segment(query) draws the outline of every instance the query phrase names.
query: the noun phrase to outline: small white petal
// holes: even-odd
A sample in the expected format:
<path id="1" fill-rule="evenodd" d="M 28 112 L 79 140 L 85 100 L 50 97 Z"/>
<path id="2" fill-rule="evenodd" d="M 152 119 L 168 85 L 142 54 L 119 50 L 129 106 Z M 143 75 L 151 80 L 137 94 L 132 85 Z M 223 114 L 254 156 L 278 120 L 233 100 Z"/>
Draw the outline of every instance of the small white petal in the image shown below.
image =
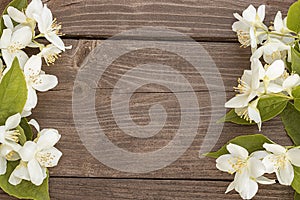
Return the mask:
<path id="1" fill-rule="evenodd" d="M 37 156 L 37 159 L 41 166 L 44 167 L 53 167 L 57 166 L 58 162 L 60 159 L 62 155 L 62 152 L 61 152 L 57 149 L 54 147 L 48 149 L 40 151 Z"/>
<path id="2" fill-rule="evenodd" d="M 262 146 L 268 151 L 271 152 L 276 155 L 278 155 L 286 153 L 287 149 L 282 146 L 277 144 L 272 144 L 266 143 Z"/>
<path id="3" fill-rule="evenodd" d="M 247 164 L 250 174 L 251 177 L 256 178 L 261 176 L 265 173 L 265 169 L 266 170 L 264 165 L 263 165 L 262 161 L 261 161 L 253 157 L 248 160 L 248 166 Z"/>
<path id="4" fill-rule="evenodd" d="M 38 162 L 34 159 L 28 162 L 28 169 L 30 177 L 30 179 L 32 183 L 38 186 L 42 184 L 44 179 L 44 177 L 42 169 Z"/>
<path id="5" fill-rule="evenodd" d="M 285 167 L 280 167 L 276 173 L 278 180 L 281 185 L 285 185 L 287 186 L 291 185 L 292 182 L 294 178 L 294 171 L 293 167 L 290 162 L 287 161 L 284 166 Z"/>
<path id="6" fill-rule="evenodd" d="M 37 76 L 41 73 L 42 61 L 41 57 L 37 56 L 33 55 L 35 56 L 31 56 L 26 63 L 24 67 L 24 72 L 25 76 L 30 77 L 28 78 Z"/>
<path id="7" fill-rule="evenodd" d="M 285 69 L 285 65 L 283 61 L 281 60 L 277 60 L 271 64 L 268 68 L 266 72 L 266 76 L 271 80 L 274 80 L 278 78 L 283 74 Z"/>
<path id="8" fill-rule="evenodd" d="M 255 151 L 257 152 L 253 152 L 251 155 L 251 157 L 255 158 L 259 160 L 263 159 L 264 158 L 269 155 L 269 153 L 265 151 Z"/>
<path id="9" fill-rule="evenodd" d="M 250 30 L 249 34 L 250 33 L 251 44 L 251 48 L 255 50 L 257 47 L 257 40 L 254 28 L 252 27 L 251 26 Z"/>
<path id="10" fill-rule="evenodd" d="M 43 5 L 41 0 L 32 0 L 30 4 L 28 6 L 26 10 L 26 13 L 27 17 L 32 18 L 30 19 L 34 19 L 33 13 L 34 14 L 40 15 L 43 9 Z"/>
<path id="11" fill-rule="evenodd" d="M 32 119 L 27 123 L 33 126 L 37 131 L 38 132 L 40 132 L 40 127 L 38 123 L 35 119 Z"/>
<path id="12" fill-rule="evenodd" d="M 56 76 L 52 75 L 40 75 L 35 81 L 32 85 L 32 87 L 38 91 L 43 92 L 47 91 L 51 89 L 52 89 L 57 86 L 58 82 L 58 80 Z"/>
<path id="13" fill-rule="evenodd" d="M 12 34 L 12 30 L 10 29 L 4 29 L 2 35 L 1 34 L 0 44 L 0 48 L 6 48 L 10 45 Z"/>
<path id="14" fill-rule="evenodd" d="M 283 91 L 283 87 L 282 86 L 275 83 L 269 83 L 267 89 L 269 93 L 279 93 Z"/>
<path id="15" fill-rule="evenodd" d="M 245 10 L 244 10 L 242 14 L 243 18 L 245 18 L 247 21 L 252 22 L 256 20 L 256 10 L 254 6 L 253 5 L 249 5 L 249 7 Z"/>
<path id="16" fill-rule="evenodd" d="M 248 100 L 249 95 L 245 94 L 241 94 L 237 95 L 231 99 L 227 102 L 226 101 L 225 107 L 228 108 L 243 108 L 247 106 L 249 102 L 249 98 Z"/>
<path id="17" fill-rule="evenodd" d="M 28 95 L 27 100 L 25 106 L 25 108 L 24 109 L 29 111 L 34 108 L 36 107 L 37 103 L 37 95 L 35 90 L 31 87 L 27 87 L 28 91 Z"/>
<path id="18" fill-rule="evenodd" d="M 13 22 L 12 22 L 11 18 L 7 15 L 3 15 L 3 18 L 5 26 L 9 29 L 13 30 L 14 28 Z"/>
<path id="19" fill-rule="evenodd" d="M 33 159 L 35 155 L 37 148 L 37 144 L 31 141 L 27 141 L 22 148 L 18 151 L 22 160 L 26 162 L 27 162 Z"/>
<path id="20" fill-rule="evenodd" d="M 15 8 L 11 6 L 9 6 L 7 10 L 8 13 L 11 18 L 15 21 L 19 23 L 26 23 L 26 20 L 27 18 L 24 13 Z"/>
<path id="21" fill-rule="evenodd" d="M 265 17 L 265 5 L 260 5 L 262 6 L 259 6 L 257 13 L 257 14 L 259 17 L 261 22 L 263 22 Z"/>
<path id="22" fill-rule="evenodd" d="M 6 173 L 7 165 L 7 161 L 5 157 L 0 156 L 0 175 L 4 175 Z"/>
<path id="23" fill-rule="evenodd" d="M 17 185 L 21 183 L 22 179 L 19 178 L 14 175 L 14 171 L 13 171 L 9 178 L 8 182 L 12 185 L 16 186 Z"/>
<path id="24" fill-rule="evenodd" d="M 61 136 L 58 132 L 57 130 L 53 129 L 43 129 L 40 134 L 40 136 L 37 142 L 37 145 L 39 150 L 48 149 L 52 147 L 60 140 Z"/>
<path id="25" fill-rule="evenodd" d="M 231 191 L 235 188 L 235 182 L 234 181 L 230 183 L 226 190 L 225 194 L 229 193 Z"/>
<path id="26" fill-rule="evenodd" d="M 294 74 L 290 76 L 283 82 L 283 88 L 286 89 L 292 89 L 300 84 L 300 78 L 298 74 Z"/>
<path id="27" fill-rule="evenodd" d="M 256 181 L 261 184 L 267 185 L 274 184 L 277 182 L 274 180 L 269 179 L 263 176 L 260 177 L 256 178 Z"/>
<path id="28" fill-rule="evenodd" d="M 258 190 L 258 185 L 255 181 L 250 178 L 249 174 L 245 173 L 240 174 L 239 176 L 237 173 L 235 179 L 236 183 L 236 187 L 235 187 L 237 192 L 239 192 L 240 196 L 244 199 L 251 199 L 254 197 Z"/>
<path id="29" fill-rule="evenodd" d="M 53 32 L 49 32 L 51 33 L 45 34 L 45 38 L 54 45 L 58 48 L 63 51 L 65 51 L 65 46 L 61 38 Z"/>
<path id="30" fill-rule="evenodd" d="M 30 27 L 26 26 L 23 27 L 19 29 L 14 32 L 13 32 L 11 41 L 21 46 L 20 49 L 23 48 L 24 48 L 29 44 L 31 43 L 32 39 L 32 31 Z"/>
<path id="31" fill-rule="evenodd" d="M 216 165 L 217 169 L 220 169 L 218 170 L 230 173 L 234 173 L 235 171 L 235 169 L 233 169 L 232 164 L 236 163 L 237 161 L 236 157 L 235 159 L 231 154 L 227 154 L 220 156 L 216 161 Z"/>
<path id="32" fill-rule="evenodd" d="M 276 166 L 275 166 L 277 162 L 277 159 L 275 155 L 271 154 L 267 155 L 262 161 L 263 165 L 264 164 L 266 171 L 266 173 L 274 173 L 276 170 Z"/>
<path id="33" fill-rule="evenodd" d="M 238 145 L 230 143 L 230 145 L 229 143 L 226 147 L 230 154 L 234 155 L 233 156 L 241 158 L 246 159 L 249 155 L 248 151 L 244 148 Z"/>
<path id="34" fill-rule="evenodd" d="M 259 130 L 261 130 L 262 122 L 262 121 L 259 110 L 255 107 L 251 105 L 249 105 L 248 108 L 248 112 L 249 118 L 255 122 L 256 123 L 257 123 Z"/>
<path id="35" fill-rule="evenodd" d="M 10 130 L 16 128 L 19 124 L 21 120 L 21 115 L 18 113 L 16 114 L 12 116 L 11 116 L 6 120 L 5 125 L 6 130 Z"/>
<path id="36" fill-rule="evenodd" d="M 15 169 L 13 173 L 15 174 L 13 175 L 21 179 L 25 180 L 30 181 L 30 176 L 28 170 L 28 169 L 25 163 L 20 164 L 22 163 L 20 163 Z"/>
<path id="37" fill-rule="evenodd" d="M 296 148 L 291 148 L 293 149 L 289 149 L 287 152 L 287 156 L 291 163 L 296 166 L 299 167 L 300 167 L 300 149 Z"/>
<path id="38" fill-rule="evenodd" d="M 282 19 L 282 15 L 280 11 L 278 11 L 275 17 L 274 24 L 274 29 L 277 31 L 281 31 L 284 27 L 283 21 Z"/>

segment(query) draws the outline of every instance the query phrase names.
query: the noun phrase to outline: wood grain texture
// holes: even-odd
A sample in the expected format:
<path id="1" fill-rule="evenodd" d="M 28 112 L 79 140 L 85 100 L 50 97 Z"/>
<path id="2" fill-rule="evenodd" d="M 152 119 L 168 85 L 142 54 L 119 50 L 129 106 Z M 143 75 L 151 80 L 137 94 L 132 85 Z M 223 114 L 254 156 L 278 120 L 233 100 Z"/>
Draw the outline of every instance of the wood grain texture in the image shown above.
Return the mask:
<path id="1" fill-rule="evenodd" d="M 261 4 L 266 4 L 267 16 L 266 23 L 270 25 L 269 22 L 274 20 L 275 14 L 279 9 L 286 15 L 288 6 L 296 0 L 289 0 L 285 1 L 279 0 L 254 0 L 250 2 L 246 0 L 235 1 L 217 0 L 204 0 L 200 1 L 194 0 L 154 0 L 150 1 L 136 0 L 128 0 L 124 1 L 116 0 L 70 0 L 66 1 L 62 0 L 49 0 L 46 1 L 50 8 L 53 8 L 54 14 L 60 22 L 63 22 L 63 31 L 67 37 L 77 37 L 106 38 L 121 32 L 122 31 L 144 26 L 162 26 L 182 32 L 198 40 L 204 40 L 209 41 L 218 40 L 222 41 L 229 40 L 236 40 L 235 35 L 231 30 L 231 25 L 234 21 L 232 13 L 236 12 L 240 12 L 246 8 L 250 3 L 257 7 Z M 6 2 L 9 0 L 1 0 Z"/>
<path id="2" fill-rule="evenodd" d="M 63 151 L 64 155 L 59 166 L 51 170 L 51 174 L 57 176 L 119 177 L 160 178 L 173 178 L 202 179 L 213 178 L 229 180 L 231 176 L 220 172 L 215 169 L 215 161 L 211 159 L 199 159 L 199 150 L 204 139 L 210 118 L 223 109 L 223 105 L 219 105 L 216 109 L 216 113 L 212 113 L 207 89 L 200 75 L 193 72 L 190 65 L 185 64 L 178 60 L 174 54 L 153 50 L 133 52 L 122 57 L 110 66 L 106 72 L 107 76 L 103 76 L 96 89 L 96 109 L 99 122 L 108 138 L 119 147 L 134 152 L 147 152 L 156 150 L 163 147 L 175 136 L 180 120 L 180 109 L 174 94 L 162 87 L 148 85 L 146 88 L 142 87 L 133 94 L 130 103 L 131 118 L 138 124 L 149 123 L 149 107 L 156 103 L 162 104 L 167 111 L 169 117 L 163 130 L 153 137 L 145 140 L 128 136 L 119 129 L 111 112 L 110 103 L 110 95 L 117 78 L 121 74 L 144 59 L 148 62 L 160 62 L 171 65 L 180 66 L 179 71 L 184 75 L 188 75 L 189 79 L 195 90 L 201 112 L 201 118 L 198 133 L 192 145 L 179 160 L 164 169 L 145 174 L 134 174 L 122 172 L 108 168 L 91 156 L 82 143 L 75 129 L 72 112 L 72 93 L 74 81 L 83 60 L 94 47 L 102 42 L 96 41 L 86 41 L 66 40 L 67 44 L 73 45 L 73 49 L 62 56 L 56 65 L 44 68 L 47 73 L 54 74 L 59 77 L 60 83 L 56 89 L 46 93 L 39 93 L 39 101 L 37 109 L 33 113 L 33 118 L 38 119 L 42 127 L 50 127 L 57 128 L 63 136 L 58 146 Z M 249 64 L 248 60 L 249 56 L 248 50 L 240 49 L 237 44 L 209 43 L 202 44 L 210 53 L 221 73 L 227 89 L 228 98 L 232 97 L 234 93 L 230 89 L 242 72 Z M 262 133 L 282 144 L 290 144 L 290 140 L 286 137 L 281 121 L 277 118 L 264 124 Z M 225 123 L 222 135 L 214 149 L 218 149 L 230 139 L 238 135 L 259 133 L 256 126 L 248 127 L 241 132 L 240 126 Z M 186 91 L 186 99 L 188 102 L 193 91 Z M 230 56 L 224 56 L 224 49 L 230 49 Z M 120 104 L 116 109 L 125 109 L 120 98 Z M 198 119 L 191 117 L 190 123 L 196 123 Z M 116 88 L 117 93 L 123 88 Z M 214 91 L 217 95 L 221 91 Z"/>

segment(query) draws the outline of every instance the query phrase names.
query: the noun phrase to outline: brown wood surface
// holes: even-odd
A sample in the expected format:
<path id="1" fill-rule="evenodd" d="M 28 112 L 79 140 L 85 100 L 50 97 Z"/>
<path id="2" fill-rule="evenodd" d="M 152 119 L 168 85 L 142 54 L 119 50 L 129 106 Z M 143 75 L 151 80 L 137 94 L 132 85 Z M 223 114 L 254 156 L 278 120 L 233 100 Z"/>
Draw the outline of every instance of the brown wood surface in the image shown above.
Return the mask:
<path id="1" fill-rule="evenodd" d="M 62 135 L 62 139 L 57 146 L 64 154 L 58 167 L 51 169 L 50 192 L 52 199 L 88 199 L 190 199 L 240 199 L 237 193 L 223 194 L 233 177 L 215 169 L 215 160 L 206 158 L 199 159 L 199 150 L 204 139 L 211 117 L 222 111 L 223 105 L 217 106 L 217 111 L 213 113 L 207 87 L 200 75 L 183 59 L 174 54 L 156 49 L 146 49 L 131 52 L 118 58 L 107 70 L 95 89 L 96 93 L 96 109 L 99 122 L 103 128 L 107 137 L 117 146 L 132 152 L 147 152 L 156 150 L 166 145 L 174 136 L 180 122 L 180 109 L 174 93 L 185 92 L 187 102 L 195 91 L 200 106 L 201 118 L 197 134 L 190 148 L 175 162 L 163 169 L 153 172 L 141 174 L 127 173 L 112 169 L 106 166 L 93 157 L 82 143 L 75 127 L 72 110 L 72 95 L 75 78 L 84 60 L 94 48 L 103 43 L 103 39 L 126 30 L 143 26 L 164 26 L 185 33 L 198 41 L 209 53 L 221 74 L 226 90 L 227 100 L 234 95 L 232 87 L 236 85 L 237 78 L 241 75 L 243 70 L 249 67 L 250 49 L 241 49 L 236 41 L 235 35 L 231 30 L 231 25 L 234 20 L 232 12 L 240 12 L 251 3 L 257 6 L 263 3 L 267 5 L 267 22 L 272 20 L 278 9 L 286 13 L 288 7 L 294 0 L 282 1 L 278 0 L 270 1 L 254 1 L 196 0 L 169 0 L 155 1 L 129 0 L 124 1 L 110 0 L 51 0 L 45 1 L 53 11 L 56 18 L 63 23 L 66 44 L 72 45 L 73 49 L 68 51 L 52 66 L 43 68 L 47 73 L 57 75 L 60 83 L 56 88 L 46 93 L 39 93 L 39 102 L 31 117 L 38 120 L 43 128 L 57 128 Z M 163 105 L 168 114 L 166 125 L 158 134 L 151 138 L 145 139 L 140 139 L 128 136 L 117 126 L 112 114 L 110 105 L 112 91 L 122 93 L 126 88 L 115 88 L 115 84 L 123 73 L 142 63 L 169 64 L 187 78 L 193 87 L 193 91 L 181 91 L 171 92 L 167 89 L 153 84 L 142 87 L 133 94 L 130 103 L 130 113 L 133 121 L 139 124 L 147 124 L 149 120 L 149 107 L 157 102 Z M 252 134 L 259 133 L 256 126 L 243 127 L 231 124 L 225 124 L 221 136 L 214 147 L 215 151 L 229 140 L 241 134 Z M 261 186 L 258 194 L 254 199 L 292 199 L 294 193 L 290 188 L 277 185 Z M 284 129 L 279 117 L 269 122 L 264 123 L 262 132 L 276 142 L 286 145 L 290 145 L 291 141 L 284 133 Z M 5 194 L 0 192 L 0 199 L 13 199 Z M 8 0 L 1 0 L 0 9 L 4 8 Z M 189 46 L 189 42 L 181 41 L 182 48 Z M 123 110 L 122 99 L 119 99 L 120 103 L 118 109 Z M 143 39 L 136 36 L 131 36 L 130 40 Z M 199 120 L 191 117 L 190 123 L 195 123 Z M 221 97 L 221 90 L 212 91 Z M 203 62 L 208 62 L 207 58 L 203 57 Z M 176 38 L 163 38 L 170 41 Z M 191 54 L 191 59 L 196 55 Z M 195 108 L 191 107 L 191 113 Z"/>

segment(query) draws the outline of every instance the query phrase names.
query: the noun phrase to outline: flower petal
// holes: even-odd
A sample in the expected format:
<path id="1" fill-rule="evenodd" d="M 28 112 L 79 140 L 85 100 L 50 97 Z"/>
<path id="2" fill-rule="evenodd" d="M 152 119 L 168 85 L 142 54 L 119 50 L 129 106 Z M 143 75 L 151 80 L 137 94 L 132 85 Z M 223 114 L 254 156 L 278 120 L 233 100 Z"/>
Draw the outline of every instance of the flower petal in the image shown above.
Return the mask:
<path id="1" fill-rule="evenodd" d="M 225 194 L 226 194 L 233 190 L 234 188 L 235 190 L 235 182 L 234 181 L 230 183 L 225 192 Z"/>
<path id="2" fill-rule="evenodd" d="M 278 11 L 275 17 L 274 24 L 274 29 L 277 31 L 281 31 L 284 27 L 283 21 L 282 19 L 282 15 L 280 11 Z"/>
<path id="3" fill-rule="evenodd" d="M 51 33 L 45 34 L 45 38 L 54 45 L 58 48 L 63 51 L 65 51 L 65 46 L 61 38 L 53 32 L 49 32 Z"/>
<path id="4" fill-rule="evenodd" d="M 7 161 L 5 157 L 1 156 L 0 157 L 0 175 L 4 175 L 6 173 L 7 165 Z"/>
<path id="5" fill-rule="evenodd" d="M 240 196 L 244 199 L 251 199 L 254 197 L 258 190 L 258 183 L 257 185 L 256 181 L 252 180 L 248 174 L 247 173 L 243 173 L 238 176 L 237 175 L 235 179 L 236 181 L 236 185 L 235 187 L 237 192 L 239 192 Z"/>
<path id="6" fill-rule="evenodd" d="M 47 91 L 54 88 L 58 84 L 58 80 L 56 76 L 52 75 L 40 75 L 34 82 L 32 85 L 32 87 L 38 91 L 43 92 Z"/>
<path id="7" fill-rule="evenodd" d="M 265 5 L 261 5 L 261 7 L 260 5 L 257 11 L 257 14 L 261 22 L 263 22 L 265 17 Z"/>
<path id="8" fill-rule="evenodd" d="M 40 127 L 38 123 L 35 119 L 32 119 L 27 123 L 33 126 L 37 131 L 38 132 L 40 132 Z"/>
<path id="9" fill-rule="evenodd" d="M 24 109 L 28 111 L 29 111 L 34 108 L 36 107 L 37 103 L 37 95 L 35 90 L 31 87 L 27 87 L 28 93 L 28 95 L 26 103 Z"/>
<path id="10" fill-rule="evenodd" d="M 10 176 L 8 181 L 10 184 L 15 186 L 21 183 L 22 179 L 19 178 L 15 176 L 14 171 L 15 173 L 15 169 Z"/>
<path id="11" fill-rule="evenodd" d="M 14 28 L 13 22 L 12 21 L 10 17 L 8 16 L 10 15 L 3 15 L 3 18 L 5 26 L 9 29 L 13 30 Z"/>
<path id="12" fill-rule="evenodd" d="M 40 134 L 40 136 L 37 142 L 38 149 L 41 150 L 48 149 L 52 147 L 58 142 L 61 137 L 57 130 L 53 129 L 43 129 Z"/>
<path id="13" fill-rule="evenodd" d="M 283 87 L 282 86 L 275 83 L 269 83 L 267 89 L 269 94 L 270 93 L 278 93 L 283 91 Z"/>
<path id="14" fill-rule="evenodd" d="M 26 162 L 27 162 L 33 159 L 35 155 L 37 147 L 37 144 L 31 141 L 27 141 L 22 148 L 18 151 L 22 160 Z"/>
<path id="15" fill-rule="evenodd" d="M 285 65 L 283 61 L 281 60 L 277 60 L 275 61 L 270 65 L 266 71 L 266 75 L 269 79 L 270 80 L 274 80 L 278 78 L 283 74 L 285 69 Z"/>
<path id="16" fill-rule="evenodd" d="M 41 57 L 37 56 L 33 55 L 35 56 L 31 56 L 26 63 L 24 67 L 24 73 L 27 78 L 28 76 L 28 78 L 37 76 L 41 73 L 42 61 Z"/>
<path id="17" fill-rule="evenodd" d="M 10 45 L 12 34 L 12 30 L 10 29 L 4 29 L 2 35 L 1 34 L 0 44 L 0 48 L 6 48 Z"/>
<path id="18" fill-rule="evenodd" d="M 262 161 L 263 165 L 264 164 L 266 171 L 266 173 L 274 173 L 276 170 L 276 165 L 275 167 L 277 160 L 277 159 L 275 155 L 271 154 L 267 155 Z"/>
<path id="19" fill-rule="evenodd" d="M 244 18 L 248 21 L 250 22 L 254 22 L 256 19 L 256 10 L 254 6 L 253 5 L 249 5 L 249 7 L 245 10 L 244 10 L 242 14 L 243 18 Z"/>
<path id="20" fill-rule="evenodd" d="M 21 120 L 21 115 L 18 113 L 16 114 L 12 116 L 11 116 L 6 120 L 5 125 L 6 130 L 10 130 L 15 128 L 20 124 Z"/>
<path id="21" fill-rule="evenodd" d="M 13 173 L 15 174 L 13 175 L 21 179 L 25 180 L 30 181 L 30 176 L 28 171 L 27 164 L 22 162 L 15 168 L 15 169 Z"/>
<path id="22" fill-rule="evenodd" d="M 274 144 L 264 143 L 263 147 L 268 151 L 274 153 L 272 154 L 278 155 L 286 153 L 287 149 L 282 146 L 277 144 Z"/>
<path id="23" fill-rule="evenodd" d="M 26 13 L 27 17 L 32 18 L 30 19 L 34 19 L 33 13 L 34 14 L 40 15 L 43 9 L 43 5 L 41 0 L 32 0 L 30 4 L 28 6 L 26 10 Z"/>
<path id="24" fill-rule="evenodd" d="M 11 6 L 10 5 L 7 9 L 7 11 L 10 17 L 15 21 L 19 23 L 26 23 L 26 20 L 27 18 L 24 13 L 15 8 Z"/>
<path id="25" fill-rule="evenodd" d="M 248 97 L 250 96 L 246 94 L 240 94 L 238 95 L 237 95 L 231 99 L 227 102 L 225 103 L 225 107 L 228 108 L 242 108 L 247 106 L 249 102 Z"/>
<path id="26" fill-rule="evenodd" d="M 237 159 L 235 158 L 230 154 L 226 154 L 221 156 L 216 160 L 216 165 L 217 169 L 219 169 L 221 171 L 231 173 L 231 174 L 235 172 L 235 169 L 233 169 L 232 164 L 235 163 L 236 163 Z"/>
<path id="27" fill-rule="evenodd" d="M 276 170 L 276 173 L 278 180 L 281 185 L 285 185 L 287 186 L 291 185 L 292 182 L 294 178 L 294 171 L 293 167 L 289 161 L 287 161 L 284 166 L 279 168 L 277 172 Z"/>
<path id="28" fill-rule="evenodd" d="M 30 177 L 31 182 L 37 186 L 41 185 L 43 183 L 44 177 L 42 169 L 37 160 L 34 159 L 28 162 L 28 169 Z"/>
<path id="29" fill-rule="evenodd" d="M 257 177 L 256 180 L 258 183 L 266 185 L 275 184 L 276 182 L 277 181 L 273 180 L 267 178 L 263 176 L 259 177 Z"/>
<path id="30" fill-rule="evenodd" d="M 58 162 L 62 155 L 62 152 L 61 152 L 57 149 L 54 147 L 48 149 L 40 151 L 37 156 L 37 159 L 41 166 L 44 167 L 53 167 L 57 166 Z"/>
<path id="31" fill-rule="evenodd" d="M 300 76 L 298 74 L 294 74 L 290 76 L 286 79 L 285 80 L 283 83 L 283 89 L 292 89 L 300 84 Z"/>
<path id="32" fill-rule="evenodd" d="M 24 48 L 31 43 L 32 39 L 32 31 L 30 27 L 26 26 L 23 27 L 13 32 L 11 41 L 15 44 L 18 45 L 18 49 L 22 49 Z"/>
<path id="33" fill-rule="evenodd" d="M 243 159 L 247 159 L 247 158 L 249 155 L 248 151 L 244 148 L 238 145 L 230 143 L 230 145 L 229 143 L 226 147 L 229 153 L 236 157 L 243 158 Z"/>
<path id="34" fill-rule="evenodd" d="M 287 151 L 287 156 L 291 163 L 296 166 L 299 167 L 300 167 L 300 149 L 296 148 L 293 148 Z"/>
<path id="35" fill-rule="evenodd" d="M 247 164 L 250 174 L 251 177 L 256 178 L 261 176 L 265 173 L 265 169 L 266 170 L 264 165 L 263 165 L 262 161 L 259 160 L 255 158 L 251 157 L 248 161 L 248 166 Z"/>
<path id="36" fill-rule="evenodd" d="M 255 151 L 257 152 L 253 152 L 250 156 L 259 160 L 260 160 L 264 158 L 269 155 L 269 153 L 265 151 Z"/>

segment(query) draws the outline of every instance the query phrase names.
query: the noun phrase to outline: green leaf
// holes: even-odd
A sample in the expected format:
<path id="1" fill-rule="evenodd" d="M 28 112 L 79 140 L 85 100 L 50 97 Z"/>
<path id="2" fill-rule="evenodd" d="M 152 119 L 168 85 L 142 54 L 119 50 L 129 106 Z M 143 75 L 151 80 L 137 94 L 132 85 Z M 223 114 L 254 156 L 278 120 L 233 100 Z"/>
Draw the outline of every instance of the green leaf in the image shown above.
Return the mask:
<path id="1" fill-rule="evenodd" d="M 19 185 L 15 186 L 9 184 L 8 180 L 12 172 L 19 163 L 19 161 L 15 161 L 13 162 L 8 162 L 7 167 L 7 173 L 4 175 L 0 176 L 0 186 L 2 189 L 4 191 L 10 195 L 11 195 L 20 199 L 24 199 L 43 200 L 50 200 L 48 189 L 48 183 L 49 175 L 47 171 L 47 177 L 44 181 L 42 185 L 38 186 L 36 186 L 30 182 L 23 180 L 22 181 Z"/>
<path id="2" fill-rule="evenodd" d="M 292 186 L 295 191 L 299 194 L 300 192 L 300 167 L 298 167 L 294 166 L 294 179 L 292 183 Z"/>
<path id="3" fill-rule="evenodd" d="M 264 95 L 266 96 L 262 96 L 259 100 L 258 105 L 257 107 L 260 112 L 261 118 L 263 122 L 267 121 L 272 119 L 281 113 L 282 113 L 285 108 L 286 107 L 289 100 L 289 98 L 284 96 Z"/>
<path id="4" fill-rule="evenodd" d="M 291 47 L 291 59 L 292 63 L 291 67 L 292 71 L 298 73 L 296 74 L 300 74 L 300 52 L 295 49 L 296 48 Z"/>
<path id="5" fill-rule="evenodd" d="M 291 5 L 291 7 L 289 9 L 287 17 L 287 27 L 291 30 L 297 33 L 299 33 L 300 31 L 300 1 L 298 1 Z"/>
<path id="6" fill-rule="evenodd" d="M 0 125 L 4 124 L 7 118 L 17 113 L 21 113 L 26 102 L 27 98 L 27 88 L 25 78 L 23 73 L 19 65 L 18 59 L 16 58 L 15 58 L 12 64 L 11 68 L 5 75 L 2 80 L 0 84 Z"/>
<path id="7" fill-rule="evenodd" d="M 218 121 L 217 123 L 229 122 L 241 125 L 251 125 L 256 123 L 251 123 L 248 121 L 242 118 L 237 115 L 234 109 L 233 109 L 229 111 L 224 117 L 219 120 Z"/>
<path id="8" fill-rule="evenodd" d="M 297 147 L 298 146 L 300 145 L 300 131 L 299 133 L 300 127 L 300 112 L 296 109 L 292 103 L 288 103 L 287 107 L 285 109 L 281 114 L 281 118 L 284 125 L 286 131 L 289 136 Z"/>
<path id="9" fill-rule="evenodd" d="M 22 118 L 20 124 L 20 125 L 24 131 L 24 133 L 28 142 L 30 139 L 32 142 L 33 138 L 33 132 L 31 127 L 28 123 L 27 119 L 26 118 Z"/>
<path id="10" fill-rule="evenodd" d="M 1 36 L 3 31 L 5 28 L 4 21 L 2 17 L 4 15 L 7 14 L 7 8 L 10 6 L 17 8 L 19 10 L 23 10 L 27 7 L 28 3 L 27 0 L 14 0 L 10 2 L 7 6 L 3 12 L 2 16 L 1 15 L 0 26 L 0 36 Z"/>
<path id="11" fill-rule="evenodd" d="M 297 110 L 300 111 L 300 86 L 299 86 L 295 88 L 294 88 L 292 92 L 292 96 L 294 97 L 294 105 Z"/>
<path id="12" fill-rule="evenodd" d="M 243 147 L 248 150 L 248 151 L 250 154 L 256 151 L 263 150 L 264 150 L 263 145 L 265 143 L 273 143 L 273 142 L 263 135 L 259 134 L 257 134 L 253 135 L 241 136 L 235 138 L 231 140 L 219 150 L 215 152 L 211 152 L 206 154 L 205 156 L 213 158 L 217 158 L 221 156 L 222 155 L 230 153 L 227 151 L 226 146 L 230 143 L 238 145 Z"/>
<path id="13" fill-rule="evenodd" d="M 20 134 L 19 137 L 19 141 L 22 146 L 24 145 L 27 140 L 25 135 L 24 131 L 21 126 L 18 126 L 16 129 L 18 130 Z"/>
<path id="14" fill-rule="evenodd" d="M 295 191 L 294 200 L 300 200 L 300 194 Z"/>

